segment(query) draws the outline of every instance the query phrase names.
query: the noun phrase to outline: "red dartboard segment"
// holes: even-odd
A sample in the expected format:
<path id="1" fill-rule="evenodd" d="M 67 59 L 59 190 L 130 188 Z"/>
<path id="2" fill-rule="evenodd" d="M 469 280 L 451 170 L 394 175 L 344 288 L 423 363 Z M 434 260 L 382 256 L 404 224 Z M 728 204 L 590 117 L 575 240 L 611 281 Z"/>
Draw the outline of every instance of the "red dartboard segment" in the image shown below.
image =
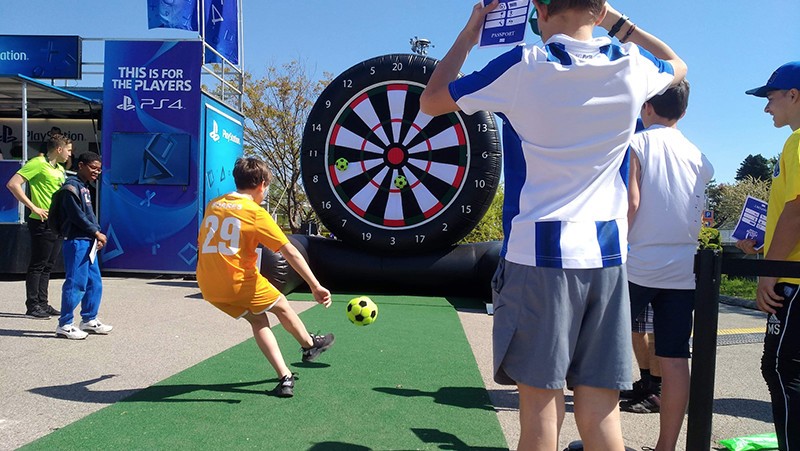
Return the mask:
<path id="1" fill-rule="evenodd" d="M 328 173 L 334 186 L 340 185 L 339 184 L 339 182 L 338 177 L 336 173 L 336 166 L 332 165 L 328 167 Z"/>
<path id="2" fill-rule="evenodd" d="M 332 130 L 331 134 L 330 143 L 331 145 L 335 145 L 337 141 L 339 131 L 341 127 L 340 125 L 336 124 L 335 124 Z"/>
<path id="3" fill-rule="evenodd" d="M 459 167 L 458 170 L 457 174 L 453 182 L 453 186 L 455 187 L 460 186 L 464 177 L 465 171 L 464 167 Z"/>
<path id="4" fill-rule="evenodd" d="M 356 109 L 361 103 L 369 98 L 369 96 L 366 92 L 353 101 L 350 105 L 350 109 L 352 110 L 356 110 Z"/>
<path id="5" fill-rule="evenodd" d="M 427 218 L 431 217 L 433 216 L 444 208 L 444 207 L 445 206 L 440 203 L 435 204 L 432 208 L 422 214 Z"/>
<path id="6" fill-rule="evenodd" d="M 463 129 L 460 123 L 459 124 L 455 124 L 454 127 L 458 140 L 458 144 L 460 145 L 464 145 L 466 144 L 466 140 Z"/>
<path id="7" fill-rule="evenodd" d="M 351 201 L 348 202 L 348 207 L 362 217 L 366 214 L 366 212 L 362 210 Z"/>
<path id="8" fill-rule="evenodd" d="M 406 225 L 404 220 L 394 220 L 384 219 L 384 225 L 388 227 L 401 227 L 405 225 Z"/>

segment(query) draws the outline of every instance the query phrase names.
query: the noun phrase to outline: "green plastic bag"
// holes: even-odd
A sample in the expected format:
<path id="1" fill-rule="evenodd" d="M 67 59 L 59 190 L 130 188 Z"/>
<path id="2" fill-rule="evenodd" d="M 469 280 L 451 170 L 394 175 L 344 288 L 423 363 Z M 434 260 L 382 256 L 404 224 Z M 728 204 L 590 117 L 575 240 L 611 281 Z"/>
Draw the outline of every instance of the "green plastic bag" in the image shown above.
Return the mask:
<path id="1" fill-rule="evenodd" d="M 775 450 L 779 448 L 775 432 L 767 434 L 759 434 L 720 440 L 720 444 L 731 451 L 743 451 L 766 450 Z"/>

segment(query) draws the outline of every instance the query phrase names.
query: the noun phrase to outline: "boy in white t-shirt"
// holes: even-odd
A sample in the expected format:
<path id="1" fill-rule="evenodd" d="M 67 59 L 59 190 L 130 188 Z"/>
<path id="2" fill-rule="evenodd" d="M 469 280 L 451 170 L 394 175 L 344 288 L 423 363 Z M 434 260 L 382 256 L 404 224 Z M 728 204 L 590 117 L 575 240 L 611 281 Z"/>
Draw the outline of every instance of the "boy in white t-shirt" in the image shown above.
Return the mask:
<path id="1" fill-rule="evenodd" d="M 626 150 L 642 103 L 684 78 L 687 66 L 666 44 L 642 30 L 602 0 L 534 0 L 543 46 L 518 46 L 495 59 L 479 72 L 457 78 L 468 53 L 477 42 L 486 15 L 499 5 L 497 0 L 488 5 L 476 4 L 468 22 L 445 57 L 438 64 L 420 100 L 422 113 L 437 115 L 461 110 L 468 115 L 480 110 L 496 111 L 503 118 L 505 183 L 503 256 L 494 280 L 494 351 L 495 381 L 519 387 L 521 431 L 519 449 L 556 450 L 565 413 L 564 384 L 574 388 L 576 422 L 586 449 L 620 450 L 624 449 L 617 405 L 620 389 L 631 389 L 630 315 L 625 270 L 627 225 Z M 616 46 L 609 37 L 593 38 L 596 25 L 628 44 Z"/>
<path id="2" fill-rule="evenodd" d="M 653 309 L 655 352 L 658 357 L 662 378 L 659 397 L 654 386 L 640 398 L 621 402 L 621 410 L 633 412 L 660 411 L 660 431 L 656 450 L 675 450 L 688 402 L 690 377 L 688 361 L 690 354 L 689 341 L 692 329 L 695 288 L 693 265 L 705 202 L 705 189 L 715 170 L 707 159 L 677 128 L 677 123 L 684 115 L 688 105 L 689 83 L 684 81 L 642 105 L 641 115 L 645 130 L 635 135 L 630 144 L 631 153 L 629 187 L 629 249 L 627 267 L 632 317 L 637 317 L 649 303 Z"/>

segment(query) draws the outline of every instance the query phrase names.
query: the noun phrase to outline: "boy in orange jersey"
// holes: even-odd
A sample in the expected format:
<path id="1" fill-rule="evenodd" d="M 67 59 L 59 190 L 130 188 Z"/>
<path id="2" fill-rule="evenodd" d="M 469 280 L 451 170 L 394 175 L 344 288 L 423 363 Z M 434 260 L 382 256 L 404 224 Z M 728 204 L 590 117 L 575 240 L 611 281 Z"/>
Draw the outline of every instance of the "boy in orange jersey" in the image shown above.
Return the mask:
<path id="1" fill-rule="evenodd" d="M 285 297 L 262 276 L 258 267 L 256 250 L 259 243 L 273 251 L 279 251 L 287 261 L 307 283 L 315 300 L 327 308 L 331 305 L 330 292 L 319 283 L 303 257 L 267 213 L 260 205 L 271 179 L 271 173 L 266 163 L 254 158 L 240 158 L 235 163 L 233 174 L 237 190 L 213 200 L 207 206 L 198 237 L 199 251 L 197 270 L 197 281 L 205 300 L 234 318 L 244 317 L 250 324 L 257 344 L 276 372 L 280 380 L 274 392 L 281 397 L 293 397 L 294 376 L 285 363 L 274 335 L 271 330 L 267 311 L 276 315 L 280 323 L 302 345 L 302 361 L 311 362 L 334 344 L 334 334 L 319 335 L 309 334 L 304 325 Z"/>

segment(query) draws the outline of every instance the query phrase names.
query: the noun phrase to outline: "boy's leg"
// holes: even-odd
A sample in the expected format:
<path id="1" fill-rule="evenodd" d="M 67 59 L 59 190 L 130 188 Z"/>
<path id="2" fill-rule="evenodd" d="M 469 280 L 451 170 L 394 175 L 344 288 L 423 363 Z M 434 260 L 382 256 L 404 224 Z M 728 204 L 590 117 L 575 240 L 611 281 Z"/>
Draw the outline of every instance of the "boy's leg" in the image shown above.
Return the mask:
<path id="1" fill-rule="evenodd" d="M 297 314 L 289 304 L 284 295 L 281 295 L 269 311 L 276 315 L 280 323 L 295 339 L 303 348 L 309 348 L 313 346 L 313 341 L 304 324 Z"/>
<path id="2" fill-rule="evenodd" d="M 690 375 L 688 359 L 662 357 L 660 360 L 663 377 L 660 410 L 660 432 L 656 450 L 676 450 L 677 442 L 686 412 L 689 397 Z"/>
<path id="3" fill-rule="evenodd" d="M 269 320 L 265 312 L 257 315 L 248 312 L 244 317 L 251 325 L 255 340 L 262 352 L 276 372 L 279 378 L 292 374 L 285 362 L 282 355 L 276 339 L 270 328 Z"/>
<path id="4" fill-rule="evenodd" d="M 660 429 L 656 450 L 672 450 L 676 448 L 688 404 L 690 385 L 690 373 L 688 361 L 690 354 L 690 342 L 693 320 L 694 290 L 676 289 L 661 289 L 653 303 L 655 311 L 654 323 L 656 339 L 655 346 L 663 376 L 659 401 Z"/>
<path id="5" fill-rule="evenodd" d="M 775 286 L 775 292 L 784 297 L 783 306 L 767 319 L 778 323 L 768 323 L 761 362 L 761 372 L 769 390 L 771 398 L 773 417 L 779 449 L 791 450 L 800 449 L 800 428 L 795 427 L 800 421 L 800 328 L 800 310 L 797 305 L 800 293 L 798 286 L 793 284 L 780 283 Z"/>
<path id="6" fill-rule="evenodd" d="M 65 278 L 62 289 L 61 313 L 58 326 L 62 327 L 69 324 L 72 324 L 74 316 L 74 310 L 80 302 L 86 291 L 88 280 L 88 265 L 89 261 L 87 255 L 88 250 L 87 241 L 83 240 L 64 240 L 62 247 L 64 258 L 65 274 Z"/>
<path id="7" fill-rule="evenodd" d="M 632 332 L 632 344 L 634 356 L 640 371 L 646 371 L 649 375 L 650 367 L 648 333 Z"/>
<path id="8" fill-rule="evenodd" d="M 88 280 L 85 293 L 81 302 L 81 315 L 83 322 L 88 322 L 97 318 L 102 296 L 102 285 L 101 274 L 99 268 L 99 262 L 96 258 L 94 263 L 89 263 L 87 268 Z"/>
<path id="9" fill-rule="evenodd" d="M 576 386 L 574 392 L 574 398 L 575 418 L 579 433 L 584 444 L 584 449 L 588 451 L 597 450 L 625 450 L 621 429 L 619 411 L 617 407 L 619 391 L 585 386 Z"/>
<path id="10" fill-rule="evenodd" d="M 658 358 L 656 354 L 655 338 L 653 333 L 647 333 L 648 341 L 648 356 L 650 372 L 651 376 L 659 379 L 662 378 L 662 372 L 661 363 Z"/>
<path id="11" fill-rule="evenodd" d="M 555 450 L 558 446 L 558 439 L 565 412 L 564 397 L 563 390 L 557 389 L 542 389 L 523 384 L 518 384 L 520 409 L 520 437 L 518 451 L 541 450 Z"/>

